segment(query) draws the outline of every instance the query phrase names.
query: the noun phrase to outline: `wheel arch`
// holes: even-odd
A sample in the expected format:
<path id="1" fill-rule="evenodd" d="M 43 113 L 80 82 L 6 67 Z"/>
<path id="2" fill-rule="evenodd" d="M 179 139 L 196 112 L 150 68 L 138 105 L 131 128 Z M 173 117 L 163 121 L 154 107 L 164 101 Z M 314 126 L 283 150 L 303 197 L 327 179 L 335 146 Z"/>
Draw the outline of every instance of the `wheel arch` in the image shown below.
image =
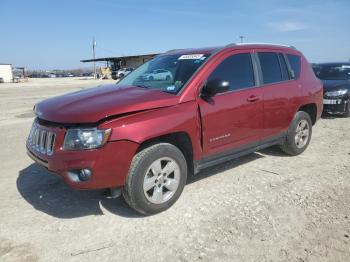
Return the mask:
<path id="1" fill-rule="evenodd" d="M 310 116 L 313 126 L 316 122 L 317 118 L 317 107 L 316 103 L 308 103 L 310 104 L 301 105 L 303 106 L 299 107 L 298 111 L 303 111 L 307 113 Z"/>
<path id="2" fill-rule="evenodd" d="M 157 143 L 161 143 L 163 142 L 171 144 L 177 147 L 182 152 L 185 157 L 189 171 L 190 172 L 192 173 L 194 169 L 193 152 L 193 147 L 192 142 L 190 136 L 187 132 L 179 131 L 181 132 L 176 132 L 163 135 L 151 138 L 146 140 L 141 143 L 140 144 L 137 150 L 137 152 L 139 152 L 145 148 Z"/>

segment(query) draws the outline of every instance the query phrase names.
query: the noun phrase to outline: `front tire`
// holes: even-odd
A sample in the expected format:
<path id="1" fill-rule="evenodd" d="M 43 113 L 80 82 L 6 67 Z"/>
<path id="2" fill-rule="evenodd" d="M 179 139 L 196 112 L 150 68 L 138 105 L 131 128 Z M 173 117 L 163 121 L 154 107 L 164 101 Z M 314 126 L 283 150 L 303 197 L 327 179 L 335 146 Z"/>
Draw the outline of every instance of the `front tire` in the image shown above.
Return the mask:
<path id="1" fill-rule="evenodd" d="M 173 145 L 168 143 L 158 143 L 150 146 L 142 150 L 135 155 L 133 159 L 130 167 L 126 184 L 123 189 L 123 195 L 127 203 L 134 209 L 140 213 L 147 215 L 155 214 L 164 211 L 173 205 L 181 195 L 187 179 L 187 165 L 185 157 L 179 149 Z"/>
<path id="2" fill-rule="evenodd" d="M 281 149 L 286 153 L 293 156 L 298 155 L 305 151 L 305 150 L 309 144 L 311 138 L 312 132 L 312 122 L 309 114 L 303 111 L 296 112 L 296 114 L 291 125 L 288 130 L 285 142 L 281 145 Z"/>

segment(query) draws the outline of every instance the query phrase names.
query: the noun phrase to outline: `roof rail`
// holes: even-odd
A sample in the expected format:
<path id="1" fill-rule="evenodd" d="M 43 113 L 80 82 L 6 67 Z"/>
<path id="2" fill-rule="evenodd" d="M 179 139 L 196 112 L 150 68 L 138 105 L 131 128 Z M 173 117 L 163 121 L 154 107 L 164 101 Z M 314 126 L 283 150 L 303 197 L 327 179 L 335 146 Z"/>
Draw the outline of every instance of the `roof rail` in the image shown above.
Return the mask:
<path id="1" fill-rule="evenodd" d="M 232 43 L 225 46 L 226 47 L 236 46 L 249 45 L 266 45 L 273 46 L 286 47 L 296 49 L 294 46 L 284 44 L 272 43 Z"/>

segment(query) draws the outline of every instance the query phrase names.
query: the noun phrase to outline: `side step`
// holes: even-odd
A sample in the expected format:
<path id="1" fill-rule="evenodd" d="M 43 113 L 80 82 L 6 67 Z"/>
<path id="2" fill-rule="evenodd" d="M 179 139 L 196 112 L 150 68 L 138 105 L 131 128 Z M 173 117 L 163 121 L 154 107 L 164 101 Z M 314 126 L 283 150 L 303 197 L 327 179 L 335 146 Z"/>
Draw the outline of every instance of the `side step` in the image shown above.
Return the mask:
<path id="1" fill-rule="evenodd" d="M 199 161 L 195 161 L 194 166 L 194 174 L 198 173 L 202 170 L 212 166 L 238 158 L 242 156 L 256 152 L 275 145 L 279 145 L 283 143 L 285 140 L 285 134 L 282 134 L 284 135 L 278 137 L 263 144 L 254 147 L 250 147 L 242 149 L 237 149 L 233 151 L 224 153 L 225 154 L 219 154 L 212 156 L 207 157 Z"/>

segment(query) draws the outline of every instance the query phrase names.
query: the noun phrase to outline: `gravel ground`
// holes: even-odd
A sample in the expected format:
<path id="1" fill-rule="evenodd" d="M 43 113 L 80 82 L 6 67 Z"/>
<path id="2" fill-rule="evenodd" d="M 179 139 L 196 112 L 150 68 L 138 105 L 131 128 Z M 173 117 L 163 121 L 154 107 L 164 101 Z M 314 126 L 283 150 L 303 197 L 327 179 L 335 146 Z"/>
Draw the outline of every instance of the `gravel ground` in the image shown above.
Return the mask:
<path id="1" fill-rule="evenodd" d="M 75 191 L 64 184 L 58 177 L 32 162 L 25 154 L 25 140 L 33 118 L 31 110 L 35 102 L 51 96 L 77 90 L 85 87 L 110 82 L 101 80 L 61 79 L 38 79 L 25 83 L 0 85 L 0 159 L 0 261 L 291 261 L 350 261 L 350 118 L 329 118 L 320 120 L 314 128 L 313 138 L 307 151 L 296 157 L 288 157 L 275 148 L 270 148 L 206 170 L 189 180 L 181 197 L 171 209 L 155 216 L 143 217 L 133 211 L 121 200 L 108 199 L 103 191 Z"/>

